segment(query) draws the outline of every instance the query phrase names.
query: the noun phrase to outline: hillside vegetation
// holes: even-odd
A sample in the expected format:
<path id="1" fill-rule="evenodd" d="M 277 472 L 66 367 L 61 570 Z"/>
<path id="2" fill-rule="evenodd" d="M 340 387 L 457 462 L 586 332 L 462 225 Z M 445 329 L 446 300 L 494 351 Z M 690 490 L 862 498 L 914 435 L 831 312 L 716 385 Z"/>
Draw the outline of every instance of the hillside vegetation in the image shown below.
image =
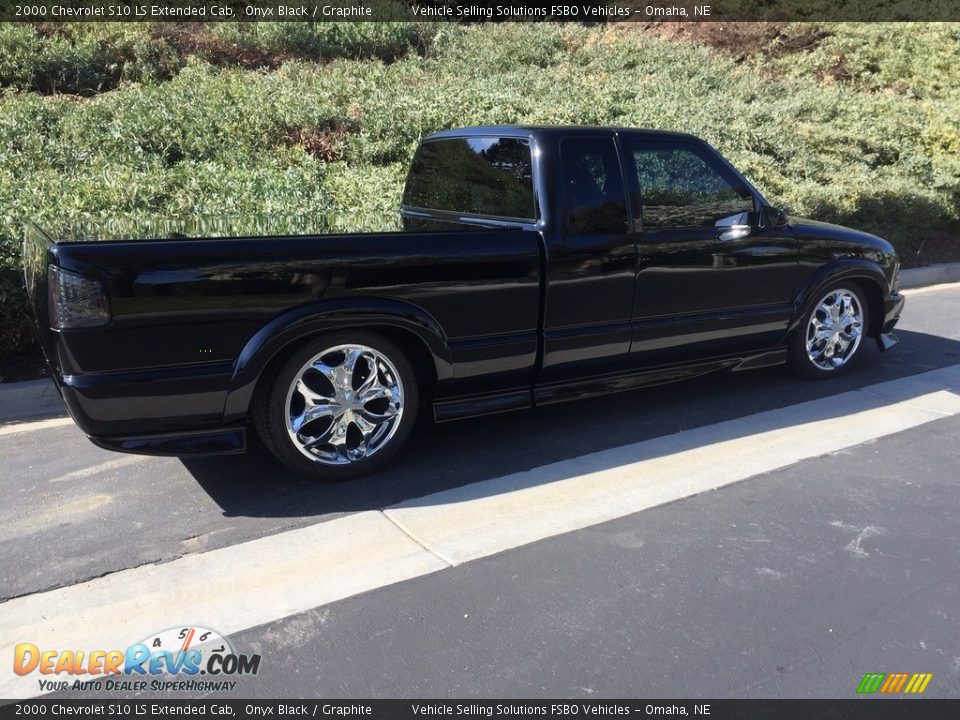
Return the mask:
<path id="1" fill-rule="evenodd" d="M 795 25 L 605 26 L 542 23 L 475 26 L 412 23 L 160 25 L 0 25 L 0 369 L 34 353 L 18 272 L 24 225 L 30 220 L 54 225 L 70 219 L 252 213 L 321 219 L 332 214 L 350 217 L 351 227 L 380 227 L 394 219 L 407 164 L 420 136 L 438 129 L 476 123 L 617 124 L 689 131 L 709 140 L 746 173 L 773 203 L 798 213 L 864 228 L 894 240 L 908 265 L 939 259 L 945 247 L 955 246 L 960 215 L 960 24 Z"/>

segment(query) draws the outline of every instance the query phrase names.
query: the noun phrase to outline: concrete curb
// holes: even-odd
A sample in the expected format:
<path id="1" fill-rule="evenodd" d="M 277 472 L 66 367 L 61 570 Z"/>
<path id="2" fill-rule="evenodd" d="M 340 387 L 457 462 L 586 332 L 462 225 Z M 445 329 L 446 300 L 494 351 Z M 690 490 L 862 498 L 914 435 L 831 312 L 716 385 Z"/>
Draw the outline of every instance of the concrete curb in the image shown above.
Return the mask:
<path id="1" fill-rule="evenodd" d="M 0 383 L 0 423 L 4 423 L 65 415 L 66 411 L 62 401 L 53 384 L 49 378 L 39 380 L 11 383 Z M 902 289 L 911 289 L 947 283 L 960 282 L 960 262 L 956 262 L 902 270 L 900 284 Z"/>
<path id="2" fill-rule="evenodd" d="M 946 263 L 902 270 L 900 278 L 900 287 L 904 289 L 910 289 L 940 284 L 960 282 L 960 262 Z"/>
<path id="3" fill-rule="evenodd" d="M 30 419 L 54 417 L 66 414 L 66 410 L 51 378 L 44 378 L 38 380 L 0 384 L 0 423 L 5 423 Z"/>

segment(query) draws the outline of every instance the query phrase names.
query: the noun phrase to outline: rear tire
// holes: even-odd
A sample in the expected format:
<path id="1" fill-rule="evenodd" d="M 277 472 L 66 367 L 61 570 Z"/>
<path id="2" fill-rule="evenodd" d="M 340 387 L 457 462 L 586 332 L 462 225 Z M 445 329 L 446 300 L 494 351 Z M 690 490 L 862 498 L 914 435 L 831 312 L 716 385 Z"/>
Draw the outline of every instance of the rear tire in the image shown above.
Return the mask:
<path id="1" fill-rule="evenodd" d="M 815 302 L 807 309 L 800 324 L 793 333 L 788 343 L 788 365 L 795 372 L 805 377 L 816 379 L 824 379 L 838 376 L 848 371 L 862 356 L 864 335 L 869 323 L 868 306 L 864 293 L 857 284 L 851 281 L 842 281 L 833 284 L 818 293 Z"/>
<path id="2" fill-rule="evenodd" d="M 338 482 L 374 472 L 391 460 L 406 441 L 416 421 L 419 399 L 416 377 L 410 362 L 398 347 L 377 334 L 361 331 L 337 331 L 317 337 L 292 354 L 257 392 L 252 409 L 252 420 L 264 443 L 278 459 L 297 473 L 314 480 Z"/>

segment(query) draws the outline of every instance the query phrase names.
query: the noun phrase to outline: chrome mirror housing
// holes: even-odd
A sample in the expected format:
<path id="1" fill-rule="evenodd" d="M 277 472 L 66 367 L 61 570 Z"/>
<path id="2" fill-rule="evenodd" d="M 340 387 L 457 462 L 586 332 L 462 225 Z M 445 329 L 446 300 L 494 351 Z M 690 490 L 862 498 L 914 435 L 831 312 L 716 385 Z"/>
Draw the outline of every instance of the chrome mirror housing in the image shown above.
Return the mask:
<path id="1" fill-rule="evenodd" d="M 715 227 L 718 232 L 718 236 L 721 241 L 729 241 L 739 239 L 750 235 L 753 231 L 755 226 L 751 217 L 751 213 L 745 211 L 720 219 L 715 222 Z"/>

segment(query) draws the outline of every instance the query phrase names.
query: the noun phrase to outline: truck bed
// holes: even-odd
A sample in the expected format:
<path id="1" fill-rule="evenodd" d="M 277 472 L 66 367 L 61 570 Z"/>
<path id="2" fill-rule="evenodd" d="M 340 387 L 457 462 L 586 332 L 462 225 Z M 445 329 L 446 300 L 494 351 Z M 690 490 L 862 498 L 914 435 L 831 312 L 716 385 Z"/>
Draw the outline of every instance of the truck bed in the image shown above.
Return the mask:
<path id="1" fill-rule="evenodd" d="M 108 436 L 212 427 L 245 415 L 258 372 L 270 361 L 275 334 L 289 334 L 300 320 L 315 332 L 344 321 L 388 327 L 417 344 L 432 363 L 439 396 L 483 391 L 491 374 L 513 373 L 519 386 L 531 378 L 536 360 L 541 297 L 540 234 L 529 230 L 483 228 L 441 231 L 199 237 L 181 232 L 182 227 L 168 225 L 163 237 L 132 239 L 127 227 L 96 235 L 88 229 L 62 234 L 32 226 L 26 236 L 24 258 L 27 284 L 47 359 L 74 417 L 89 435 Z M 109 299 L 110 321 L 104 327 L 52 331 L 47 320 L 47 265 L 52 265 L 102 282 Z"/>

